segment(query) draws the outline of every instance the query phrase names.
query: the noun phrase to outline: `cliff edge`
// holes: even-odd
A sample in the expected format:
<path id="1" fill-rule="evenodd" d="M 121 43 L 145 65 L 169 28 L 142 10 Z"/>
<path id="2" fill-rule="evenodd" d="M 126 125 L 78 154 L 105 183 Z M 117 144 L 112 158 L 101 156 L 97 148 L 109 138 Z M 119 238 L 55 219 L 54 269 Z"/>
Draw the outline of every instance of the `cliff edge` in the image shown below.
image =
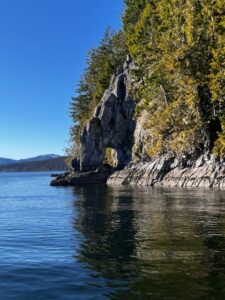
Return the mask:
<path id="1" fill-rule="evenodd" d="M 51 181 L 51 185 L 56 186 L 105 183 L 109 184 L 136 185 L 164 187 L 188 187 L 193 188 L 200 187 L 209 188 L 213 187 L 218 188 L 225 188 L 225 158 L 216 159 L 205 150 L 187 154 L 180 157 L 169 154 L 155 158 L 151 158 L 148 154 L 147 140 L 151 129 L 145 126 L 146 118 L 144 112 L 140 118 L 134 118 L 135 107 L 138 102 L 133 99 L 130 92 L 132 85 L 137 83 L 132 80 L 131 71 L 134 67 L 129 57 L 123 66 L 118 69 L 116 73 L 112 78 L 109 87 L 105 92 L 100 103 L 96 108 L 92 117 L 82 131 L 80 137 L 79 153 L 72 161 L 72 167 L 73 171 L 58 176 Z M 110 149 L 111 164 L 106 163 L 106 155 L 107 149 Z"/>

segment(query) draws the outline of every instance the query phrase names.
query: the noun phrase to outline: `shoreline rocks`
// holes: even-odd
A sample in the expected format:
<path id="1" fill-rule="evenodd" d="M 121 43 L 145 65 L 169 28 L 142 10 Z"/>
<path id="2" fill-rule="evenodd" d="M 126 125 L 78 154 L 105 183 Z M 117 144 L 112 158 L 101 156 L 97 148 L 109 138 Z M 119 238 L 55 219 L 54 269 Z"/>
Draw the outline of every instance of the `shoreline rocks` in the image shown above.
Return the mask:
<path id="1" fill-rule="evenodd" d="M 52 186 L 72 186 L 84 184 L 97 184 L 120 185 L 131 185 L 156 187 L 175 188 L 212 188 L 225 189 L 225 161 L 216 161 L 212 158 L 210 159 L 203 155 L 202 155 L 195 160 L 180 159 L 173 157 L 169 158 L 165 157 L 156 158 L 149 162 L 132 163 L 122 170 L 115 171 L 109 166 L 104 166 L 94 171 L 75 173 L 74 172 L 62 174 L 50 181 Z"/>
<path id="2" fill-rule="evenodd" d="M 173 188 L 177 187 L 182 188 L 214 188 L 225 189 L 225 161 L 220 161 L 218 162 L 213 159 L 207 159 L 203 154 L 199 158 L 191 163 L 187 161 L 183 161 L 176 158 L 167 158 L 163 157 L 155 159 L 150 162 L 141 162 L 136 164 L 132 164 L 123 170 L 115 172 L 107 179 L 107 184 L 112 185 L 130 185 L 147 186 L 160 187 Z"/>
<path id="3" fill-rule="evenodd" d="M 61 186 L 89 184 L 131 185 L 161 187 L 210 188 L 218 188 L 225 189 L 225 158 L 217 160 L 210 155 L 205 153 L 210 151 L 205 146 L 201 153 L 197 152 L 180 157 L 173 157 L 168 154 L 157 158 L 151 159 L 148 153 L 149 146 L 148 144 L 151 128 L 147 128 L 148 116 L 144 112 L 136 120 L 134 116 L 135 108 L 138 102 L 133 99 L 132 94 L 132 87 L 135 83 L 132 78 L 132 70 L 136 67 L 128 58 L 126 63 L 117 70 L 116 74 L 112 77 L 110 85 L 104 94 L 101 101 L 95 110 L 92 117 L 82 131 L 80 138 L 80 146 L 77 155 L 72 161 L 72 172 L 56 176 L 51 182 L 51 186 Z M 104 165 L 107 150 L 111 150 L 111 156 L 112 166 Z"/>
<path id="4" fill-rule="evenodd" d="M 73 172 L 61 174 L 52 179 L 50 183 L 51 186 L 72 186 L 90 184 L 106 184 L 107 180 L 111 174 L 112 172 L 111 167 L 106 165 L 94 171 L 82 172 Z"/>

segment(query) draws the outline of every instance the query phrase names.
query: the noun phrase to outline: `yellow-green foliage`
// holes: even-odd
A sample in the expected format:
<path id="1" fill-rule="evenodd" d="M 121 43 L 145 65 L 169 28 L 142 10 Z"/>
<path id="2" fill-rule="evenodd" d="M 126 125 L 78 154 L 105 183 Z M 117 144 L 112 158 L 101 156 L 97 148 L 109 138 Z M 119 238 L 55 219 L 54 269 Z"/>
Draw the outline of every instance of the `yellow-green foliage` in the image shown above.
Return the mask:
<path id="1" fill-rule="evenodd" d="M 129 25 L 125 24 L 124 28 L 130 52 L 137 65 L 135 72 L 139 84 L 137 94 L 141 102 L 137 109 L 137 114 L 141 114 L 144 109 L 148 112 L 148 125 L 151 133 L 149 154 L 154 155 L 166 152 L 181 153 L 204 147 L 206 139 L 210 139 L 208 132 L 209 124 L 225 114 L 224 104 L 225 94 L 225 11 L 225 1 L 219 0 L 188 0 L 184 1 L 168 0 L 149 1 L 145 3 L 136 22 Z M 224 133 L 218 133 L 218 141 L 214 143 L 217 149 L 224 137 Z M 206 92 L 201 93 L 202 89 Z"/>
<path id="2" fill-rule="evenodd" d="M 107 30 L 98 47 L 90 50 L 87 60 L 87 67 L 80 81 L 76 90 L 76 94 L 72 99 L 70 106 L 70 113 L 73 123 L 70 133 L 70 138 L 68 152 L 75 156 L 79 143 L 80 132 L 92 115 L 95 108 L 100 101 L 106 88 L 108 87 L 111 77 L 116 70 L 124 61 L 128 51 L 126 45 L 124 35 L 122 31 L 116 32 L 109 30 Z"/>
<path id="3" fill-rule="evenodd" d="M 108 164 L 112 166 L 114 165 L 113 154 L 114 154 L 113 152 L 114 150 L 110 148 L 106 148 L 105 151 L 105 158 L 104 163 Z"/>
<path id="4" fill-rule="evenodd" d="M 148 142 L 150 156 L 168 152 L 178 154 L 206 148 L 218 155 L 224 155 L 225 125 L 224 119 L 225 115 L 225 0 L 125 0 L 125 10 L 123 18 L 123 31 L 115 34 L 107 32 L 99 47 L 90 51 L 87 63 L 87 68 L 78 86 L 76 94 L 71 103 L 71 114 L 74 124 L 71 130 L 72 152 L 76 151 L 76 146 L 79 142 L 80 131 L 92 114 L 94 109 L 99 102 L 110 81 L 111 76 L 116 69 L 123 61 L 128 51 L 135 62 L 136 67 L 133 71 L 136 81 L 134 93 L 140 101 L 137 106 L 136 115 L 141 115 L 145 110 L 148 116 L 148 120 L 146 125 L 149 129 L 150 134 Z M 110 152 L 105 155 L 110 159 Z"/>
<path id="5" fill-rule="evenodd" d="M 225 0 L 215 0 L 214 3 L 212 19 L 213 36 L 214 42 L 212 46 L 212 61 L 211 65 L 212 67 L 212 71 L 210 75 L 210 85 L 212 96 L 213 105 L 216 112 L 221 121 L 222 132 L 218 133 L 218 138 L 215 142 L 215 145 L 213 151 L 216 156 L 225 155 L 225 8 Z"/>
<path id="6" fill-rule="evenodd" d="M 225 129 L 224 127 L 223 132 L 219 133 L 218 139 L 215 142 L 215 143 L 214 147 L 213 152 L 215 155 L 216 156 L 224 156 L 225 154 Z"/>
<path id="7" fill-rule="evenodd" d="M 219 133 L 218 138 L 215 142 L 215 143 L 214 147 L 213 152 L 215 156 L 224 156 L 225 154 L 225 117 L 224 115 L 222 122 L 222 132 Z"/>

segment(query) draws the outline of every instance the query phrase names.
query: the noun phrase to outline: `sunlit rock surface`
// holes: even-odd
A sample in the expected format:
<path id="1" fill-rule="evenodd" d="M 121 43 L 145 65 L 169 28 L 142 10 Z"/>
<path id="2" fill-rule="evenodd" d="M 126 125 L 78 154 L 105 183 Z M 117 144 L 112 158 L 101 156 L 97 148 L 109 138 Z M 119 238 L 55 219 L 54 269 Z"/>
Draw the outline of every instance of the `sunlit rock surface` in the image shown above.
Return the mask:
<path id="1" fill-rule="evenodd" d="M 185 159 L 169 158 L 161 157 L 148 162 L 141 162 L 136 164 L 132 164 L 123 170 L 115 172 L 108 178 L 107 183 L 112 184 L 153 186 L 160 187 L 183 187 L 194 188 L 198 187 L 205 188 L 209 188 L 213 187 L 218 188 L 225 188 L 225 161 L 223 160 L 217 161 L 211 157 L 208 157 L 203 155 L 193 161 Z"/>
<path id="2" fill-rule="evenodd" d="M 196 153 L 191 154 L 179 158 L 167 155 L 153 159 L 148 156 L 148 141 L 151 129 L 146 126 L 147 120 L 147 116 L 144 111 L 142 115 L 135 120 L 134 113 L 137 102 L 131 96 L 131 89 L 132 85 L 137 84 L 132 80 L 131 71 L 135 67 L 128 57 L 124 65 L 118 69 L 116 73 L 112 78 L 109 87 L 105 92 L 100 103 L 96 108 L 92 117 L 81 133 L 79 154 L 73 159 L 72 164 L 73 171 L 57 177 L 52 180 L 51 185 L 69 185 L 92 184 L 104 183 L 122 185 L 135 185 L 165 187 L 184 187 L 197 188 L 195 187 L 208 188 L 212 187 L 221 188 L 225 188 L 225 159 L 217 160 L 208 154 Z M 111 149 L 113 154 L 112 158 L 113 162 L 112 166 L 104 165 L 106 149 Z"/>

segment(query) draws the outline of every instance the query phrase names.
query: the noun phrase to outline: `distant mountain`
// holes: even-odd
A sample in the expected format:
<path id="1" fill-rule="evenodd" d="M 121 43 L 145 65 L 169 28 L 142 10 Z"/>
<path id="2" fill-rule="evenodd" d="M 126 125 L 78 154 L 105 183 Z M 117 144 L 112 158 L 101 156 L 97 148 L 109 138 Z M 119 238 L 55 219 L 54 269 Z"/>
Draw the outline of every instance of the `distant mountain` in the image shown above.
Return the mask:
<path id="1" fill-rule="evenodd" d="M 13 163 L 17 162 L 16 161 L 16 160 L 5 158 L 0 158 L 0 165 L 5 165 Z"/>
<path id="2" fill-rule="evenodd" d="M 4 165 L 0 165 L 0 172 L 25 172 L 46 171 L 66 171 L 69 169 L 65 161 L 66 157 L 62 156 L 57 156 L 59 157 L 48 159 L 42 159 L 31 161 L 27 161 L 23 160 L 23 162 L 20 160 L 13 163 L 6 164 Z"/>
<path id="3" fill-rule="evenodd" d="M 25 159 L 22 159 L 17 162 L 20 162 L 36 161 L 42 161 L 54 159 L 62 156 L 58 155 L 52 154 L 45 154 L 47 155 L 42 155 L 38 156 Z"/>
<path id="4" fill-rule="evenodd" d="M 49 160 L 61 157 L 60 155 L 52 154 L 45 154 L 47 155 L 42 155 L 34 157 L 23 159 L 17 160 L 5 158 L 0 158 L 0 166 L 3 165 L 5 165 L 17 163 L 31 162 L 38 161 L 42 161 Z"/>

